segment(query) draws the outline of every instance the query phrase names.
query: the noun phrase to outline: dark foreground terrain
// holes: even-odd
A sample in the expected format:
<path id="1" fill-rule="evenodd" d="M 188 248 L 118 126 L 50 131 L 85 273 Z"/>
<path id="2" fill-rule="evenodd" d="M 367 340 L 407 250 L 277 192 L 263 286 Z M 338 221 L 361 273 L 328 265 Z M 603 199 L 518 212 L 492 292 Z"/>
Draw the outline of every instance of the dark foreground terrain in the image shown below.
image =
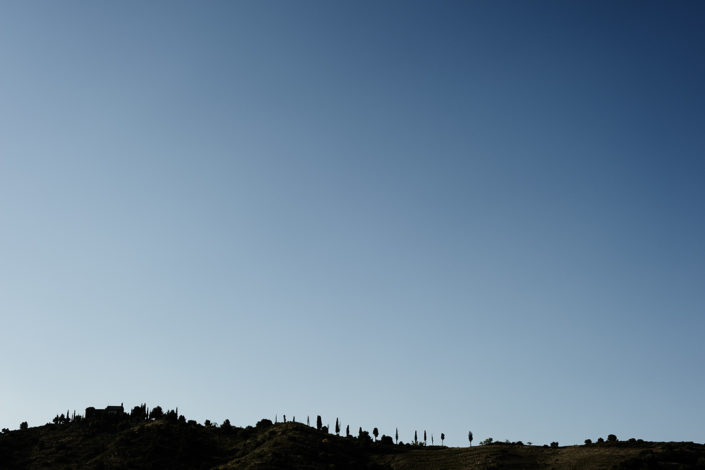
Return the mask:
<path id="1" fill-rule="evenodd" d="M 136 422 L 123 420 L 81 421 L 4 432 L 0 437 L 0 469 L 292 469 L 444 469 L 501 470 L 705 470 L 705 445 L 687 443 L 614 442 L 568 447 L 544 447 L 515 444 L 496 444 L 463 448 L 430 447 L 394 445 L 387 438 L 384 443 L 371 441 L 366 437 L 338 437 L 299 423 L 282 423 L 273 425 L 266 419 L 254 427 L 205 426 L 191 422 L 162 420 Z"/>

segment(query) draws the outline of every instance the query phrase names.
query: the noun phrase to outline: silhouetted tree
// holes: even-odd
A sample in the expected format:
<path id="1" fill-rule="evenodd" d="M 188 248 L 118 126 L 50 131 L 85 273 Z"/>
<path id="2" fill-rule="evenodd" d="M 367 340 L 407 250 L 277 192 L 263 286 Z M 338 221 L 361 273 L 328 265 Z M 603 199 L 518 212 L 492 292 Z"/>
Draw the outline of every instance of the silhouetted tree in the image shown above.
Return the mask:
<path id="1" fill-rule="evenodd" d="M 317 430 L 321 430 L 322 428 L 322 420 L 320 415 L 318 415 L 317 418 L 317 422 L 316 426 Z"/>
<path id="2" fill-rule="evenodd" d="M 359 441 L 364 445 L 366 445 L 372 442 L 372 440 L 368 432 L 367 431 L 363 431 L 360 427 L 360 432 L 358 436 Z"/>
<path id="3" fill-rule="evenodd" d="M 607 438 L 607 442 L 617 442 L 618 440 L 616 435 L 614 434 L 609 434 Z"/>
<path id="4" fill-rule="evenodd" d="M 377 427 L 373 428 L 373 434 L 375 439 L 375 443 L 379 434 L 379 431 Z"/>
<path id="5" fill-rule="evenodd" d="M 177 422 L 178 418 L 178 413 L 174 410 L 168 410 L 165 415 L 165 419 L 169 422 L 173 423 Z"/>
<path id="6" fill-rule="evenodd" d="M 586 444 L 584 445 L 588 445 L 592 444 L 592 443 L 591 439 L 585 439 L 584 443 Z"/>
<path id="7" fill-rule="evenodd" d="M 470 446 L 472 445 L 473 435 L 471 431 L 468 432 L 468 437 L 470 445 Z"/>
<path id="8" fill-rule="evenodd" d="M 362 438 L 363 435 L 363 431 L 361 427 L 359 427 L 358 438 Z"/>
<path id="9" fill-rule="evenodd" d="M 132 418 L 136 420 L 144 420 L 147 418 L 146 405 L 147 404 L 141 404 L 143 405 L 133 407 L 133 408 L 130 413 L 131 418 Z"/>
<path id="10" fill-rule="evenodd" d="M 425 429 L 424 431 L 423 437 L 424 441 L 424 445 L 428 444 L 427 443 L 427 434 Z"/>
<path id="11" fill-rule="evenodd" d="M 19 429 L 23 431 L 28 429 L 28 423 L 25 421 L 24 421 L 20 423 Z"/>
<path id="12" fill-rule="evenodd" d="M 442 433 L 441 434 L 442 446 L 444 441 L 445 438 L 445 434 L 443 433 Z"/>
<path id="13" fill-rule="evenodd" d="M 398 428 L 395 428 L 395 441 L 398 445 L 399 432 L 398 434 Z"/>
<path id="14" fill-rule="evenodd" d="M 229 419 L 225 419 L 221 426 L 221 429 L 228 431 L 232 429 L 232 426 Z"/>
<path id="15" fill-rule="evenodd" d="M 286 423 L 287 421 L 286 420 L 286 416 L 284 413 L 283 418 L 283 422 Z"/>
<path id="16" fill-rule="evenodd" d="M 310 422 L 309 417 L 308 415 L 307 418 L 306 422 L 307 426 L 310 426 Z"/>
<path id="17" fill-rule="evenodd" d="M 555 448 L 557 448 L 559 445 L 559 443 L 555 441 L 553 442 L 551 442 L 550 447 Z"/>
<path id="18" fill-rule="evenodd" d="M 602 437 L 598 437 L 597 442 L 598 443 L 604 443 L 604 439 Z"/>
<path id="19" fill-rule="evenodd" d="M 262 419 L 256 423 L 255 428 L 258 430 L 263 430 L 273 426 L 273 423 L 268 419 Z"/>
<path id="20" fill-rule="evenodd" d="M 329 427 L 327 426 L 323 426 L 322 429 L 323 432 L 327 434 L 329 433 Z"/>
<path id="21" fill-rule="evenodd" d="M 434 438 L 433 433 L 431 436 L 432 446 L 434 445 Z"/>
<path id="22" fill-rule="evenodd" d="M 418 442 L 417 432 L 415 429 L 414 436 L 414 444 L 417 444 Z"/>
<path id="23" fill-rule="evenodd" d="M 162 409 L 161 406 L 157 406 L 151 410 L 149 415 L 150 419 L 157 420 L 163 417 L 164 414 Z"/>
<path id="24" fill-rule="evenodd" d="M 335 430 L 336 435 L 339 435 L 340 431 L 340 426 L 338 417 L 337 419 L 336 417 Z"/>
<path id="25" fill-rule="evenodd" d="M 346 427 L 346 437 L 350 437 L 351 436 L 350 432 L 350 428 L 348 424 Z"/>

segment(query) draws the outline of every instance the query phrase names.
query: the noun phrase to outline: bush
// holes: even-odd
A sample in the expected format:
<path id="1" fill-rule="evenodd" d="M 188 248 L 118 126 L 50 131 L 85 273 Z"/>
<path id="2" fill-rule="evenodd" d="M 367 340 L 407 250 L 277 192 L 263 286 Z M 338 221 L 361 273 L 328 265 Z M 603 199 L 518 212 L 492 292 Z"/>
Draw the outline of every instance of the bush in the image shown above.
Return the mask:
<path id="1" fill-rule="evenodd" d="M 607 441 L 610 442 L 617 442 L 618 440 L 616 435 L 614 434 L 609 434 L 607 438 Z"/>
<path id="2" fill-rule="evenodd" d="M 559 444 L 558 442 L 554 441 L 555 442 L 551 442 L 550 447 L 553 448 L 558 448 Z"/>
<path id="3" fill-rule="evenodd" d="M 267 419 L 263 419 L 256 423 L 256 429 L 258 430 L 262 430 L 271 427 L 273 424 L 271 420 Z"/>
<path id="4" fill-rule="evenodd" d="M 19 428 L 21 430 L 27 430 L 28 428 L 28 424 L 25 420 L 24 422 L 21 422 Z"/>
<path id="5" fill-rule="evenodd" d="M 585 439 L 584 444 L 587 445 L 591 445 L 592 443 L 591 439 Z"/>

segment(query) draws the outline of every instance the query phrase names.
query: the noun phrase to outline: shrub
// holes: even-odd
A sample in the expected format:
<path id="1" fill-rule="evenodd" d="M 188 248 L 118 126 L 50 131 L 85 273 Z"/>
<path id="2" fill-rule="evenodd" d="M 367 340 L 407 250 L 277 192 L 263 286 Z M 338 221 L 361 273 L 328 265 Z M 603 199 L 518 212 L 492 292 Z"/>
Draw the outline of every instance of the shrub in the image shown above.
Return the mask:
<path id="1" fill-rule="evenodd" d="M 554 441 L 555 442 L 551 442 L 550 447 L 554 448 L 558 448 L 559 444 L 558 442 Z"/>
<path id="2" fill-rule="evenodd" d="M 21 422 L 19 428 L 21 430 L 27 430 L 28 428 L 28 424 L 25 420 L 24 422 Z"/>
<path id="3" fill-rule="evenodd" d="M 584 444 L 587 445 L 591 445 L 592 443 L 591 439 L 585 439 Z"/>
<path id="4" fill-rule="evenodd" d="M 607 438 L 607 441 L 610 442 L 617 442 L 618 440 L 616 435 L 614 434 L 609 434 Z"/>
<path id="5" fill-rule="evenodd" d="M 273 424 L 271 420 L 267 419 L 263 419 L 256 423 L 256 429 L 260 430 L 265 429 L 272 426 Z"/>

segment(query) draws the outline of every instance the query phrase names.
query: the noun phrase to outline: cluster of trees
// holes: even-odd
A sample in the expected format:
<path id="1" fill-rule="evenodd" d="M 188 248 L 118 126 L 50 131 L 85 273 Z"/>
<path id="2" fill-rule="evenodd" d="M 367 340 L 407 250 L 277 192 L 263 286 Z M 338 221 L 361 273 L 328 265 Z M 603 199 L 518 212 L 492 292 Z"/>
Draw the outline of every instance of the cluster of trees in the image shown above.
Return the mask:
<path id="1" fill-rule="evenodd" d="M 383 443 L 393 444 L 394 443 L 404 445 L 404 443 L 399 441 L 399 432 L 397 427 L 395 430 L 394 440 L 390 436 L 382 435 L 380 439 L 379 429 L 374 427 L 372 433 L 375 443 L 378 439 Z M 428 434 L 426 430 L 423 431 L 423 441 L 418 440 L 418 430 L 415 430 L 412 445 L 425 446 L 428 444 Z M 321 416 L 317 414 L 316 421 L 316 429 L 329 434 L 329 425 L 323 425 L 323 421 Z M 370 439 L 368 431 L 364 431 L 361 426 L 358 431 L 357 439 Z M 336 417 L 334 431 L 336 435 L 340 435 L 342 427 L 340 419 Z M 350 427 L 348 424 L 345 429 L 345 437 L 349 438 L 353 437 L 350 432 Z M 468 435 L 469 444 L 472 445 L 473 435 L 469 430 Z M 440 434 L 441 442 L 443 446 L 446 437 L 444 432 Z M 434 436 L 431 432 L 430 437 L 431 445 L 435 445 Z M 310 427 L 310 420 L 307 415 L 306 421 L 306 425 Z M 278 423 L 278 415 L 275 415 L 275 423 Z M 282 415 L 286 424 L 286 415 Z"/>
<path id="2" fill-rule="evenodd" d="M 69 414 L 69 410 L 67 410 L 66 414 L 56 415 L 52 422 L 55 424 L 67 424 L 82 419 L 82 416 L 76 414 L 75 409 L 72 415 Z"/>
<path id="3" fill-rule="evenodd" d="M 126 420 L 133 421 L 151 421 L 162 420 L 192 425 L 199 424 L 192 420 L 188 420 L 178 413 L 178 408 L 165 411 L 159 404 L 151 409 L 144 403 L 133 407 L 129 413 L 122 412 L 118 414 L 94 416 L 86 421 L 90 422 L 113 421 L 121 422 Z M 405 444 L 399 440 L 399 429 L 395 429 L 394 437 L 382 435 L 377 427 L 373 427 L 371 438 L 369 432 L 359 427 L 356 438 L 366 441 L 375 442 L 379 441 L 384 444 Z M 71 414 L 68 409 L 65 413 L 57 414 L 52 421 L 55 425 L 63 425 L 86 420 L 85 416 L 77 414 L 75 410 Z M 418 433 L 415 429 L 412 445 L 421 446 L 427 446 L 429 434 L 423 429 L 423 441 L 419 440 Z M 323 418 L 319 414 L 316 418 L 316 429 L 329 434 L 329 425 L 323 425 Z M 336 435 L 340 435 L 342 428 L 342 422 L 336 417 L 334 431 Z M 229 419 L 225 419 L 220 428 L 226 430 L 234 429 Z M 205 419 L 204 426 L 210 428 L 219 428 L 217 424 Z M 257 427 L 273 424 L 270 420 L 264 419 L 257 423 Z M 353 438 L 348 424 L 345 428 L 345 437 Z M 28 423 L 23 421 L 20 425 L 20 431 L 28 428 Z M 440 433 L 441 445 L 443 445 L 446 437 L 445 433 Z M 470 431 L 468 435 L 469 444 L 472 445 L 473 435 Z M 430 433 L 431 445 L 435 445 L 434 434 Z M 310 420 L 308 416 L 305 423 L 310 427 Z M 283 422 L 287 422 L 287 415 L 283 415 Z M 275 416 L 275 423 L 278 423 L 278 416 Z M 292 417 L 292 422 L 296 422 L 296 418 Z M 10 431 L 3 428 L 4 433 Z"/>
<path id="4" fill-rule="evenodd" d="M 606 440 L 599 436 L 595 443 L 600 444 L 606 443 L 613 444 L 620 442 L 615 434 L 609 434 Z M 626 441 L 620 441 L 625 442 L 633 444 L 637 443 L 641 443 L 645 442 L 641 439 L 630 438 Z M 590 439 L 585 439 L 585 445 L 592 445 L 593 441 Z"/>

